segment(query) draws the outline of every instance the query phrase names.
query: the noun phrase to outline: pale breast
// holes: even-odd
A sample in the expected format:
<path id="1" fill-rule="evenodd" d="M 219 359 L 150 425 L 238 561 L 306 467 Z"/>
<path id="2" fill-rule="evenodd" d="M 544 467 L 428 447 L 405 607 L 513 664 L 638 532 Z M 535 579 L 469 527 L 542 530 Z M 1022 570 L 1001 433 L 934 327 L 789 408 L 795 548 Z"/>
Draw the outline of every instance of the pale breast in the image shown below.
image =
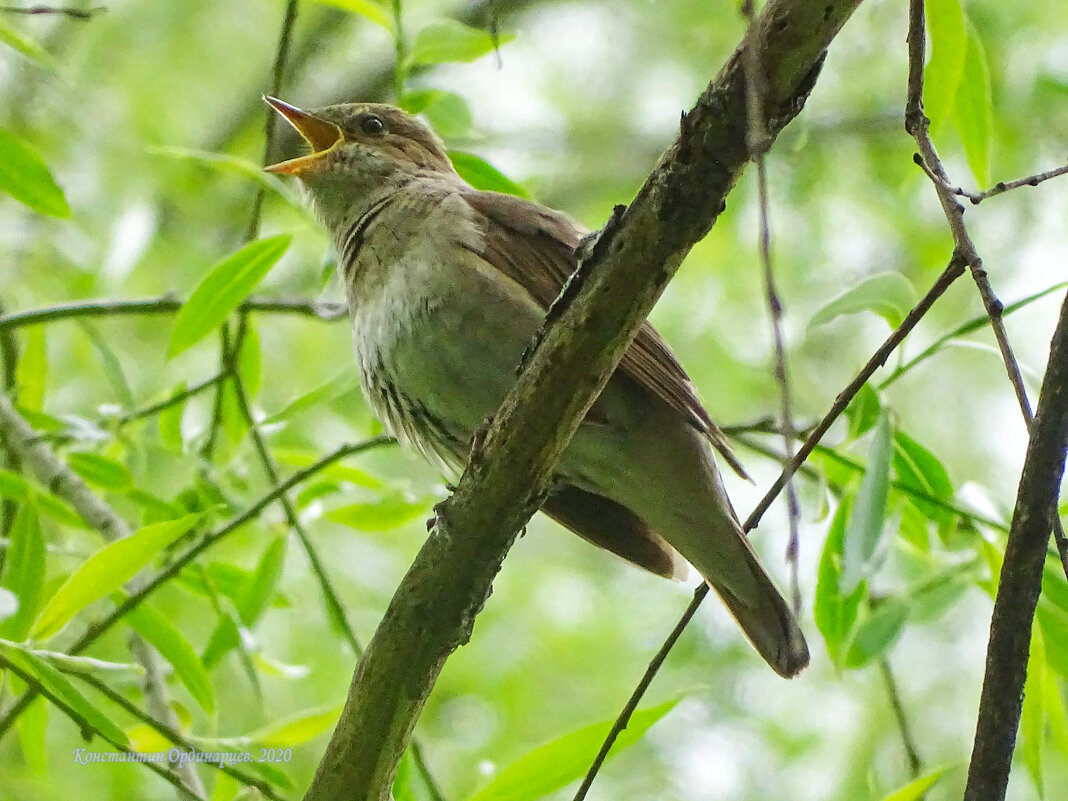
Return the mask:
<path id="1" fill-rule="evenodd" d="M 471 243 L 481 234 L 468 206 L 459 196 L 415 186 L 382 209 L 364 232 L 349 286 L 354 346 L 365 394 L 380 419 L 401 440 L 430 460 L 454 472 L 465 462 L 470 436 L 497 407 L 514 379 L 519 358 L 540 323 L 542 312 L 512 280 L 506 279 L 472 252 Z"/>

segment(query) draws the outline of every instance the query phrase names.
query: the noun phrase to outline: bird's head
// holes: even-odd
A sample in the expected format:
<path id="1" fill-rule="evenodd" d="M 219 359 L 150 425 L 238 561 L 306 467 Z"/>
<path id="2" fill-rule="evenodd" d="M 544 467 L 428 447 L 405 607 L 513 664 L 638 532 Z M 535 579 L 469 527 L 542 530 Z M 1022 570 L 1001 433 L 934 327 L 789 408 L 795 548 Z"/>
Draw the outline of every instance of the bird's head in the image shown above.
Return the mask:
<path id="1" fill-rule="evenodd" d="M 309 154 L 268 166 L 267 172 L 297 176 L 307 188 L 318 210 L 327 221 L 349 217 L 354 208 L 374 200 L 415 176 L 422 174 L 456 175 L 442 142 L 427 126 L 400 108 L 378 103 L 347 103 L 306 111 L 272 97 L 264 97 L 265 101 L 291 124 L 312 149 Z"/>

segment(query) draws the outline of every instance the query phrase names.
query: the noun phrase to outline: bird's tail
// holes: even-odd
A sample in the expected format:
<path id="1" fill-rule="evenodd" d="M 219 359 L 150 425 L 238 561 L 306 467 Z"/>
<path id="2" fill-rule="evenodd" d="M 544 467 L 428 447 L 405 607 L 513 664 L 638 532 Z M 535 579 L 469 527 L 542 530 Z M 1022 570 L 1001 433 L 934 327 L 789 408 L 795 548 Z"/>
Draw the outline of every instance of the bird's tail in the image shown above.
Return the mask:
<path id="1" fill-rule="evenodd" d="M 750 642 L 758 652 L 781 677 L 791 678 L 809 664 L 809 650 L 803 634 L 792 611 L 757 558 L 746 538 L 738 531 L 751 575 L 757 591 L 742 599 L 708 573 L 700 571 L 710 586 L 722 599 Z"/>

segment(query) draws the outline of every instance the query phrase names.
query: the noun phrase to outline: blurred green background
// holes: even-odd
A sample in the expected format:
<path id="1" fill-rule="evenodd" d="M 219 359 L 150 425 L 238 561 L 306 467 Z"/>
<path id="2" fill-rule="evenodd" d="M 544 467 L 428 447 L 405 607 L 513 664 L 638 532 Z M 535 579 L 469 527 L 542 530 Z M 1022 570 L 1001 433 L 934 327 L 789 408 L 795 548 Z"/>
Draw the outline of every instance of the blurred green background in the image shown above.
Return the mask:
<path id="1" fill-rule="evenodd" d="M 899 366 L 984 310 L 967 276 L 950 289 L 826 441 L 797 485 L 802 505 L 799 582 L 814 664 L 796 681 L 782 682 L 753 654 L 717 602 L 705 603 L 651 688 L 648 704 L 679 700 L 664 718 L 605 768 L 590 798 L 879 800 L 912 778 L 885 680 L 890 670 L 925 772 L 946 768 L 927 799 L 959 798 L 974 729 L 991 605 L 991 566 L 998 562 L 1026 444 L 1024 425 L 988 328 L 950 339 L 890 385 L 878 386 Z M 115 2 L 89 20 L 1 13 L 0 59 L 0 126 L 40 155 L 70 203 L 69 217 L 49 217 L 0 194 L 0 302 L 7 313 L 84 300 L 188 296 L 212 265 L 244 244 L 264 151 L 265 105 L 284 12 L 283 2 Z M 302 108 L 354 99 L 395 100 L 399 83 L 454 150 L 476 154 L 536 198 L 597 229 L 615 204 L 628 202 L 677 130 L 678 121 L 744 34 L 744 19 L 730 0 L 444 2 L 404 0 L 403 54 L 440 40 L 463 58 L 407 62 L 398 82 L 392 5 L 300 2 L 280 96 Z M 915 146 L 904 130 L 906 3 L 869 0 L 835 40 L 807 108 L 779 138 L 768 160 L 773 258 L 781 296 L 795 414 L 802 429 L 814 423 L 951 256 L 952 242 L 931 184 L 911 159 Z M 429 769 L 449 801 L 469 798 L 505 766 L 574 729 L 615 716 L 694 589 L 648 576 L 537 517 L 510 554 L 470 642 L 450 659 L 416 730 Z M 91 451 L 127 468 L 131 478 L 98 489 L 135 526 L 186 510 L 205 510 L 218 525 L 270 489 L 231 393 L 223 396 L 221 430 L 207 457 L 214 393 L 207 390 L 165 414 L 117 426 L 117 418 L 219 373 L 218 335 L 168 360 L 173 314 L 82 318 L 8 329 L 20 361 L 6 361 L 7 387 L 62 454 Z M 188 733 L 208 739 L 239 737 L 340 705 L 355 659 L 328 619 L 307 558 L 275 505 L 150 599 L 200 655 L 246 585 L 267 575 L 264 596 L 239 645 L 209 666 L 215 709 L 206 709 L 173 674 L 169 682 Z M 1068 151 L 1068 21 L 1061 1 L 935 0 L 933 57 L 953 64 L 931 78 L 928 112 L 952 181 L 974 188 L 1058 166 Z M 755 171 L 744 176 L 711 234 L 695 248 L 652 315 L 722 426 L 754 426 L 780 410 L 757 243 Z M 440 477 L 416 458 L 386 446 L 344 461 L 291 494 L 360 641 L 366 641 L 423 538 L 431 505 L 445 493 Z M 337 447 L 380 433 L 355 384 L 347 324 L 294 315 L 252 313 L 241 366 L 264 436 L 284 475 Z M 998 295 L 1008 305 L 1065 281 L 1068 192 L 1062 179 L 969 206 L 966 219 Z M 0 799 L 173 797 L 173 790 L 141 766 L 73 765 L 70 749 L 88 746 L 61 712 L 42 708 L 0 742 Z M 869 502 L 860 480 L 880 431 L 893 436 L 895 456 L 878 469 L 930 497 L 890 490 L 855 627 L 828 648 L 813 618 L 819 563 L 835 512 Z M 1036 659 L 1010 796 L 1021 799 L 1068 797 L 1068 738 L 1063 701 L 1068 662 L 1068 590 L 1052 568 L 1039 618 L 1045 647 Z M 291 245 L 255 296 L 341 301 L 326 236 L 299 204 L 297 187 L 277 182 L 266 192 L 262 235 L 292 234 Z M 1005 319 L 1034 402 L 1062 290 L 1050 292 Z M 103 543 L 97 533 L 42 515 L 47 589 L 55 587 Z M 724 477 L 743 518 L 778 473 L 779 437 L 749 431 L 736 444 L 756 486 Z M 288 797 L 300 796 L 326 746 L 330 715 L 275 736 L 293 748 Z M 787 520 L 780 500 L 752 537 L 785 587 Z M 832 299 L 877 276 L 872 293 L 824 323 L 813 319 Z M 60 651 L 108 608 L 106 599 L 85 610 L 45 647 Z M 123 632 L 116 628 L 88 653 L 128 663 Z M 501 34 L 499 52 L 487 52 L 488 37 L 442 24 L 447 18 Z M 85 695 L 137 736 L 136 721 L 87 689 Z M 280 130 L 270 158 L 297 153 L 292 134 Z M 201 770 L 215 798 L 231 798 L 238 789 Z M 135 680 L 105 679 L 140 704 Z M 428 797 L 415 778 L 397 796 Z M 871 647 L 848 649 L 861 628 Z"/>

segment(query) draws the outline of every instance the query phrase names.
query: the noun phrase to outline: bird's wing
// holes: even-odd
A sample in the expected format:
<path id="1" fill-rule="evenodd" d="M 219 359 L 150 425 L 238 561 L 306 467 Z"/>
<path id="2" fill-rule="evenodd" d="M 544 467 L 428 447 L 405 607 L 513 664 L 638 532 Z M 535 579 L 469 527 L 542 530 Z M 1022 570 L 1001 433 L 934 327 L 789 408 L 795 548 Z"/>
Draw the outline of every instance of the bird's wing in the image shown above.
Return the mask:
<path id="1" fill-rule="evenodd" d="M 684 580 L 688 574 L 687 564 L 677 551 L 636 514 L 619 503 L 572 485 L 554 486 L 540 509 L 561 524 L 596 546 L 603 548 L 657 575 L 675 580 Z"/>
<path id="2" fill-rule="evenodd" d="M 514 196 L 469 189 L 462 196 L 484 222 L 480 256 L 522 286 L 546 310 L 577 267 L 575 249 L 583 234 L 582 230 L 565 215 Z M 749 477 L 732 452 L 726 437 L 710 418 L 697 396 L 693 383 L 656 330 L 645 321 L 620 362 L 619 369 L 627 376 L 675 409 L 692 425 L 704 434 L 732 468 L 743 477 Z"/>

